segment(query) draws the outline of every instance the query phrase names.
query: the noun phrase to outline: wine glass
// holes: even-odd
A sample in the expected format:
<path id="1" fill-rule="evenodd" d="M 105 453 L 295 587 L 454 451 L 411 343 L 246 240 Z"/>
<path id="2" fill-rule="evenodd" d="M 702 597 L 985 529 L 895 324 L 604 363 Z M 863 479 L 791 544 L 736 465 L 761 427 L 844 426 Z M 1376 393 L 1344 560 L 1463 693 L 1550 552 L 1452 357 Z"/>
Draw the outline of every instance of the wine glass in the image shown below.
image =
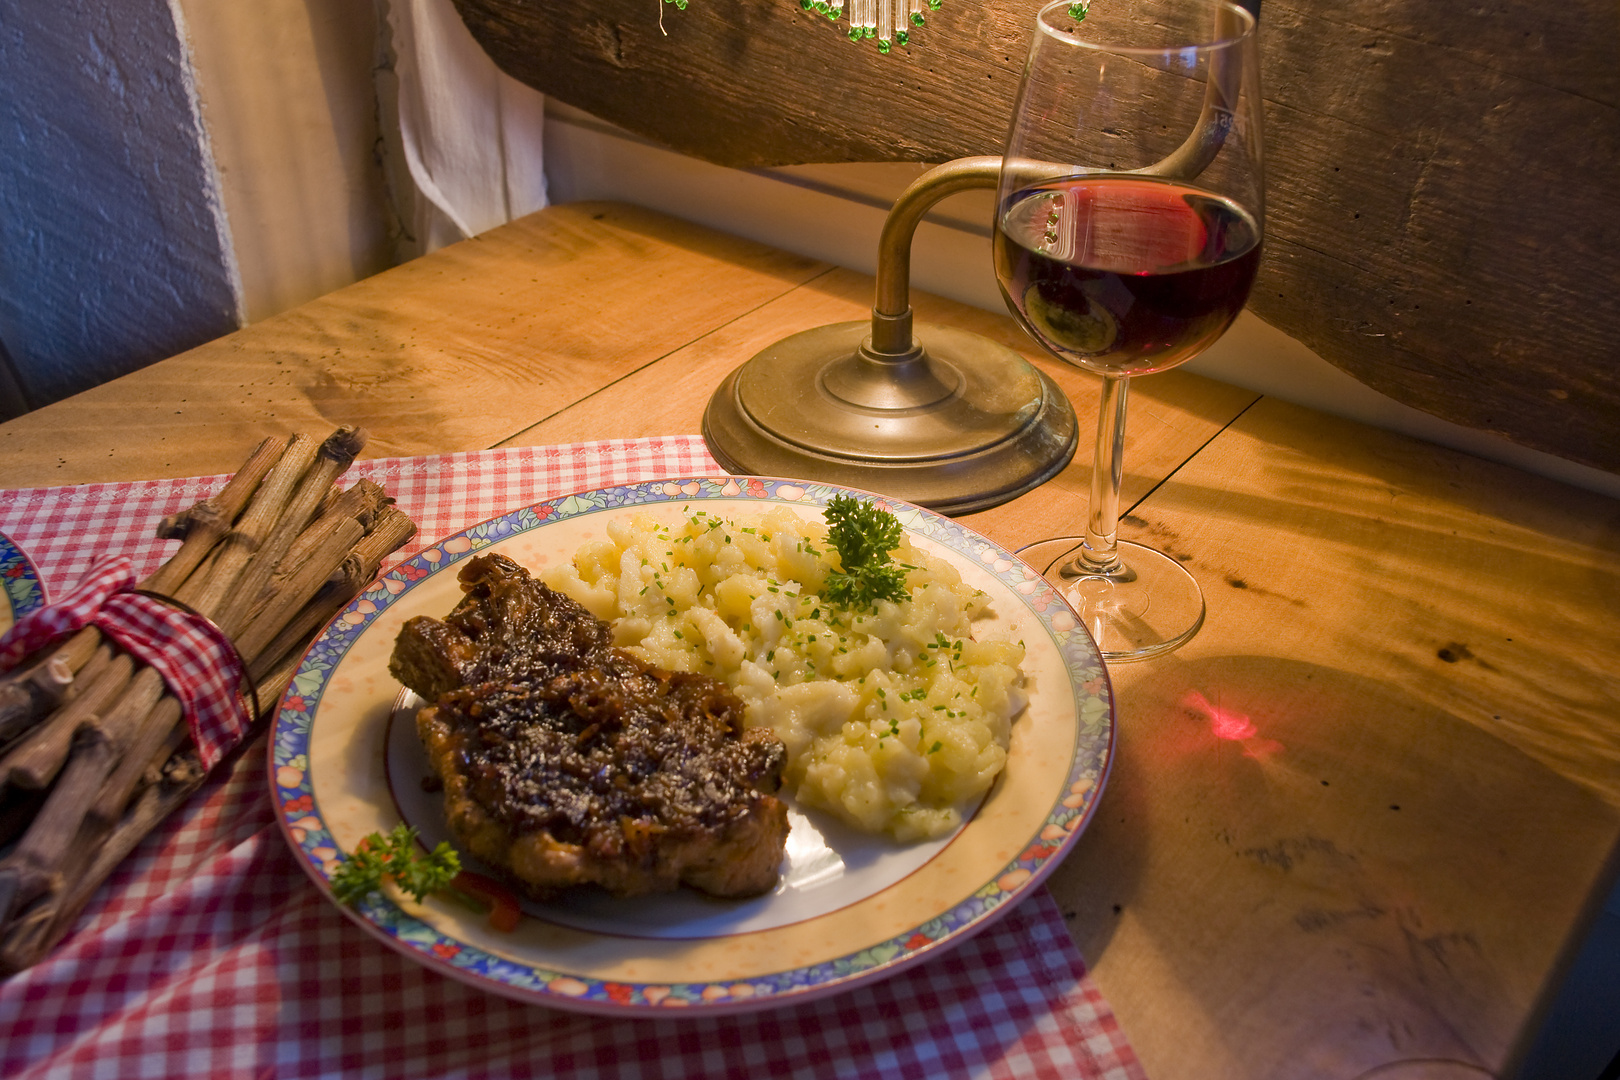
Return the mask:
<path id="1" fill-rule="evenodd" d="M 1019 552 L 1058 586 L 1092 632 L 1105 659 L 1117 661 L 1157 656 L 1187 641 L 1204 622 L 1204 601 L 1197 583 L 1176 558 L 1117 537 L 1127 395 L 1130 377 L 1161 371 L 1191 359 L 1223 334 L 1245 303 L 1259 263 L 1263 216 L 1260 97 L 1254 17 L 1227 0 L 1100 0 L 1090 6 L 1059 0 L 1042 7 L 1019 91 L 997 191 L 994 249 L 996 275 L 1009 307 L 1027 332 L 1054 357 L 1103 376 L 1089 516 L 1084 535 L 1042 541 Z"/>

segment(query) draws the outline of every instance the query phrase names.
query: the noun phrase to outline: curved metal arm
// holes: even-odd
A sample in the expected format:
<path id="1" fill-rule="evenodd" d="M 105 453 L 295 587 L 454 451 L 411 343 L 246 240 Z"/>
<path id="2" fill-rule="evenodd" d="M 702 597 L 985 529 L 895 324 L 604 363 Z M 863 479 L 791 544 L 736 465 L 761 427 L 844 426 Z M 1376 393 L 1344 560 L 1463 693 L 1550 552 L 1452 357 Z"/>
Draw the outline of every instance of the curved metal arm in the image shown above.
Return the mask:
<path id="1" fill-rule="evenodd" d="M 912 334 L 913 318 L 909 300 L 910 253 L 916 229 L 929 209 L 948 196 L 967 190 L 998 187 L 1003 161 L 1001 157 L 983 156 L 956 159 L 938 166 L 914 180 L 896 200 L 887 217 L 880 236 L 870 351 L 878 356 L 908 356 L 914 349 Z M 1202 172 L 1218 152 L 1231 126 L 1231 112 L 1209 99 L 1197 127 L 1180 148 L 1159 163 L 1136 172 L 1152 175 L 1190 179 Z M 1072 174 L 1074 168 L 1052 162 L 1020 169 L 1032 181 L 1048 173 L 1053 178 Z"/>
<path id="2" fill-rule="evenodd" d="M 947 196 L 975 188 L 996 188 L 1004 159 L 992 155 L 954 159 L 926 172 L 910 184 L 895 201 L 885 221 L 879 243 L 876 290 L 869 351 L 877 356 L 898 358 L 910 355 L 916 347 L 912 337 L 913 316 L 909 301 L 909 259 L 916 228 L 929 209 Z M 1238 99 L 1241 65 L 1235 62 L 1229 50 L 1221 50 L 1213 56 L 1199 120 L 1183 144 L 1160 162 L 1132 172 L 1139 174 L 1189 180 L 1201 174 L 1219 153 L 1234 123 L 1232 104 Z M 1030 179 L 1037 179 L 1049 169 L 1052 178 L 1072 174 L 1073 168 L 1052 162 L 1044 168 L 1037 164 L 1026 171 Z"/>
<path id="3" fill-rule="evenodd" d="M 1004 160 L 993 155 L 953 159 L 921 175 L 904 190 L 892 206 L 880 236 L 870 352 L 883 356 L 903 357 L 913 352 L 912 313 L 909 303 L 909 258 L 916 228 L 930 208 L 953 193 L 980 188 L 996 188 Z M 1053 177 L 1067 175 L 1072 169 L 1055 163 L 1047 166 Z M 1032 170 L 1037 176 L 1043 169 Z"/>
<path id="4" fill-rule="evenodd" d="M 1135 171 L 1140 174 L 1187 180 L 1193 179 L 1204 171 L 1218 154 L 1235 120 L 1234 108 L 1240 93 L 1241 64 L 1236 61 L 1233 49 L 1218 50 L 1212 57 L 1200 117 L 1193 130 L 1181 146 L 1157 164 Z M 1217 17 L 1217 34 L 1221 31 L 1222 11 Z"/>
<path id="5" fill-rule="evenodd" d="M 995 188 L 998 183 L 1002 159 L 993 155 L 955 159 L 925 173 L 910 184 L 896 200 L 885 221 L 879 243 L 876 295 L 873 311 L 871 352 L 887 356 L 903 356 L 912 350 L 912 314 L 909 302 L 909 258 L 916 228 L 927 211 L 940 200 L 957 192 L 979 188 Z"/>

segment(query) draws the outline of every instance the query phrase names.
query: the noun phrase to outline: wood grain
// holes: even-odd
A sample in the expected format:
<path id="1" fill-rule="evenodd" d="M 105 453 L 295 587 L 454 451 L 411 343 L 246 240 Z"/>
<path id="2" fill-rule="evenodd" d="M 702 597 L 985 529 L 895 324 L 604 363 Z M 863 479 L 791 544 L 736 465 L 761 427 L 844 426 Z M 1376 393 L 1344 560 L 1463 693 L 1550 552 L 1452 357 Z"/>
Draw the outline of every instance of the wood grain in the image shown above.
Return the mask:
<path id="1" fill-rule="evenodd" d="M 233 469 L 247 448 L 266 435 L 355 424 L 371 431 L 367 457 L 487 448 L 602 385 L 677 349 L 699 333 L 721 326 L 823 271 L 824 265 L 623 205 L 581 203 L 522 220 L 366 280 L 130 375 L 0 426 L 0 482 L 9 487 L 57 485 L 95 480 L 215 474 Z"/>
<path id="2" fill-rule="evenodd" d="M 714 387 L 733 369 L 782 337 L 811 327 L 869 317 L 874 287 L 872 278 L 839 268 L 642 368 L 505 441 L 504 445 L 543 445 L 599 438 L 604 430 L 625 438 L 696 432 Z M 1024 355 L 1059 383 L 1081 419 L 1082 442 L 1070 466 L 1039 489 L 992 510 L 962 517 L 970 525 L 1011 548 L 1047 536 L 1073 533 L 1083 528 L 1088 502 L 1099 379 L 1044 356 L 1010 318 L 917 292 L 912 301 L 921 324 L 942 323 L 979 333 Z M 1126 446 L 1125 505 L 1145 495 L 1257 399 L 1255 393 L 1174 370 L 1139 382 L 1133 387 Z"/>
<path id="3" fill-rule="evenodd" d="M 1620 211 L 1611 195 L 1620 156 L 1620 68 L 1611 45 L 1620 33 L 1620 9 L 1611 4 L 1570 5 L 1555 14 L 1524 6 L 1480 15 L 1451 8 L 1389 0 L 1348 14 L 1275 2 L 1266 4 L 1264 33 L 1269 147 L 1268 252 L 1250 303 L 1253 310 L 1374 389 L 1442 417 L 1609 471 L 1620 471 L 1620 299 L 1605 283 L 1620 277 Z"/>
<path id="4" fill-rule="evenodd" d="M 776 0 L 695 0 L 685 11 L 659 10 L 637 0 L 597 0 L 561 7 L 510 0 L 456 0 L 456 7 L 476 39 L 503 70 L 531 86 L 639 134 L 716 163 L 740 167 L 816 162 L 935 160 L 1000 151 L 1028 39 L 1031 5 L 957 2 L 930 14 L 913 45 L 882 56 L 876 47 L 849 42 L 842 25 Z"/>
<path id="5" fill-rule="evenodd" d="M 1373 388 L 1436 415 L 1598 468 L 1620 472 L 1620 293 L 1620 210 L 1610 192 L 1620 160 L 1620 66 L 1614 58 L 1620 10 L 1606 0 L 1477 9 L 1407 0 L 1371 0 L 1344 11 L 1275 0 L 1264 6 L 1262 41 L 1269 151 L 1268 249 L 1250 305 L 1261 316 Z M 822 18 L 774 0 L 696 1 L 684 13 L 666 10 L 661 34 L 654 8 L 638 0 L 595 0 L 563 7 L 510 0 L 456 0 L 472 33 L 506 71 L 550 95 L 684 152 L 732 166 L 838 161 L 931 161 L 1000 151 L 1025 51 L 1033 2 L 949 0 L 907 46 L 887 56 L 848 41 Z"/>
<path id="6" fill-rule="evenodd" d="M 1591 894 L 1607 889 L 1620 830 L 1620 726 L 1594 718 L 1620 716 L 1620 628 L 1608 614 L 1620 600 L 1620 508 L 1610 499 L 1525 482 L 1512 470 L 1264 399 L 1132 512 L 1131 534 L 1179 554 L 1204 585 L 1210 616 L 1198 638 L 1162 662 L 1113 668 L 1121 730 L 1116 768 L 1094 824 L 1050 884 L 1103 991 L 1116 1008 L 1152 1077 L 1353 1077 L 1397 1061 L 1446 1060 L 1509 1076 Z"/>

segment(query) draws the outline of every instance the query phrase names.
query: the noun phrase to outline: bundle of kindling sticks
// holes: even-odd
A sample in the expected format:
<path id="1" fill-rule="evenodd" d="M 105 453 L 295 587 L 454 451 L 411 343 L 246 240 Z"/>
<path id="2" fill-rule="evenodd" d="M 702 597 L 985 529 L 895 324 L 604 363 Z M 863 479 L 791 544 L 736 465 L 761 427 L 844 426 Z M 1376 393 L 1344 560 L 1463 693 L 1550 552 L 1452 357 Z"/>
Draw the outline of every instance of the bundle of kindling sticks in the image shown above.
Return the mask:
<path id="1" fill-rule="evenodd" d="M 22 970 L 43 958 L 68 929 L 99 885 L 149 832 L 203 783 L 207 771 L 174 687 L 91 624 L 38 650 L 0 679 L 0 849 L 12 845 L 0 862 L 0 976 Z M 239 704 L 247 717 L 262 717 L 274 710 L 311 639 L 373 580 L 383 560 L 414 536 L 416 527 L 377 484 L 362 479 L 344 491 L 336 483 L 364 447 L 365 433 L 342 427 L 323 442 L 302 434 L 264 441 L 217 494 L 161 524 L 159 536 L 183 541 L 177 551 L 135 591 L 211 622 L 210 637 L 225 636 L 245 673 Z"/>

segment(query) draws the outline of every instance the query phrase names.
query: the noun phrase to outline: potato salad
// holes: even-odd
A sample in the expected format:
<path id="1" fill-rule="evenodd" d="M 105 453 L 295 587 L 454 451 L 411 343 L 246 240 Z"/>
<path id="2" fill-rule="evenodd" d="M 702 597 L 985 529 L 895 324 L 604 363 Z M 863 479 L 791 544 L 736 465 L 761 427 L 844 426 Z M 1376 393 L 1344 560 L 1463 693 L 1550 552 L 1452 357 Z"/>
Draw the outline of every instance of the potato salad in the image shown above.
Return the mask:
<path id="1" fill-rule="evenodd" d="M 786 789 L 801 806 L 820 808 L 858 827 L 909 842 L 950 832 L 1005 767 L 1012 720 L 1024 707 L 1021 642 L 973 635 L 975 620 L 987 613 L 987 596 L 966 584 L 953 566 L 913 547 L 889 512 L 843 496 L 830 504 L 825 520 L 810 520 L 781 505 L 756 517 L 725 519 L 698 509 L 676 526 L 645 515 L 609 524 L 606 538 L 583 544 L 570 564 L 552 567 L 541 575 L 546 584 L 571 596 L 614 627 L 616 643 L 658 667 L 714 675 L 730 684 L 747 705 L 748 724 L 772 727 L 788 748 Z"/>

